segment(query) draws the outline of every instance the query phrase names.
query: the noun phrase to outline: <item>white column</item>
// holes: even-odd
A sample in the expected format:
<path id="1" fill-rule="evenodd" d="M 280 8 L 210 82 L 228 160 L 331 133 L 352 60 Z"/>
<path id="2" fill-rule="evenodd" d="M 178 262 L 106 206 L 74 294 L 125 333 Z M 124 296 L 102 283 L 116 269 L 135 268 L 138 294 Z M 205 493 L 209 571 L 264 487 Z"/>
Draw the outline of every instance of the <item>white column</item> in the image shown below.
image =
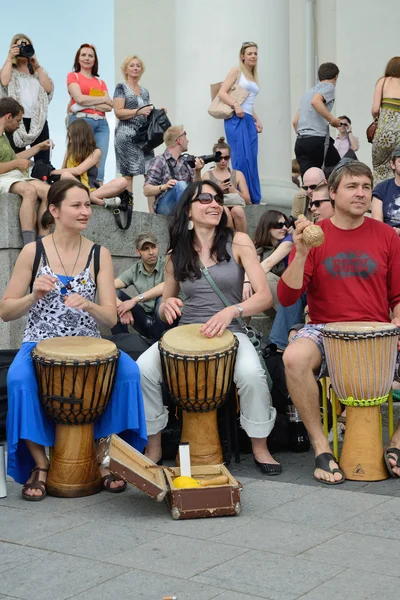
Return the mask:
<path id="1" fill-rule="evenodd" d="M 240 18 L 243 8 L 243 0 L 230 0 L 228 12 L 225 3 L 216 3 L 212 0 L 194 3 L 183 0 L 175 0 L 176 30 L 175 74 L 174 82 L 176 103 L 175 112 L 179 123 L 184 123 L 190 142 L 188 151 L 198 154 L 208 154 L 220 135 L 224 135 L 223 122 L 212 119 L 206 112 L 210 101 L 209 85 L 224 79 L 230 68 L 238 64 L 240 46 L 245 41 L 255 41 L 259 47 L 259 60 L 258 64 L 260 91 L 255 104 L 255 110 L 264 126 L 263 132 L 259 137 L 259 169 L 262 192 L 262 202 L 287 208 L 291 207 L 295 187 L 291 181 L 291 160 L 292 156 L 291 139 L 290 80 L 289 0 L 252 0 L 251 10 L 247 11 L 245 20 Z"/>
<path id="2" fill-rule="evenodd" d="M 260 92 L 255 109 L 265 128 L 259 138 L 259 168 L 263 203 L 280 206 L 286 211 L 291 208 L 294 194 L 298 188 L 291 182 L 291 161 L 294 156 L 291 140 L 292 116 L 290 102 L 290 48 L 289 25 L 289 0 L 260 0 L 255 11 L 258 17 L 259 39 L 259 68 Z"/>
<path id="3" fill-rule="evenodd" d="M 209 117 L 207 110 L 210 103 L 210 84 L 224 80 L 230 68 L 239 64 L 239 51 L 243 41 L 255 41 L 259 47 L 259 73 L 260 93 L 256 100 L 255 109 L 265 128 L 259 138 L 259 165 L 263 202 L 290 208 L 295 189 L 291 181 L 291 160 L 293 153 L 290 135 L 291 128 L 289 48 L 289 0 L 254 0 L 247 6 L 240 0 L 229 0 L 228 4 L 211 0 L 192 1 L 184 0 L 158 0 L 145 4 L 140 0 L 117 0 L 115 12 L 116 30 L 116 50 L 118 64 L 130 47 L 142 57 L 146 64 L 146 71 L 142 82 L 150 90 L 153 101 L 160 105 L 167 105 L 170 119 L 173 124 L 183 124 L 188 135 L 190 153 L 198 155 L 211 153 L 213 145 L 224 132 L 224 122 Z M 135 43 L 133 47 L 131 38 L 123 35 L 129 25 L 126 18 L 134 15 L 130 10 L 133 4 L 134 10 Z M 149 31 L 149 21 L 151 21 L 151 35 Z"/>

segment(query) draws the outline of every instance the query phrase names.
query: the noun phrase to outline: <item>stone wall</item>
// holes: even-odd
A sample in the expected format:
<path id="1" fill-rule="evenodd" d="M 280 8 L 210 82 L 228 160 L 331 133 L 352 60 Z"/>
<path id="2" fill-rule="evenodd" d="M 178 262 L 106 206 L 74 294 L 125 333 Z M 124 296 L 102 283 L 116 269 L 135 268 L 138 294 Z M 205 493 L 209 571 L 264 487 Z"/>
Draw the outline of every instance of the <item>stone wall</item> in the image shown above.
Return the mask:
<path id="1" fill-rule="evenodd" d="M 118 229 L 111 211 L 98 207 L 93 207 L 93 215 L 86 233 L 87 237 L 94 241 L 107 247 L 112 255 L 115 275 L 128 268 L 133 261 L 138 260 L 133 242 L 140 232 L 149 230 L 154 232 L 158 239 L 161 253 L 165 253 L 168 245 L 168 217 L 142 212 L 134 211 L 131 228 L 127 231 L 122 231 Z M 9 280 L 19 252 L 22 247 L 22 237 L 20 231 L 18 214 L 20 203 L 19 196 L 12 194 L 0 196 L 0 249 L 0 297 L 2 296 Z M 0 321 L 0 349 L 16 348 L 20 346 L 26 318 L 22 318 L 17 321 L 6 323 Z M 249 234 L 253 235 L 261 215 L 268 207 L 264 205 L 253 205 L 245 208 Z"/>

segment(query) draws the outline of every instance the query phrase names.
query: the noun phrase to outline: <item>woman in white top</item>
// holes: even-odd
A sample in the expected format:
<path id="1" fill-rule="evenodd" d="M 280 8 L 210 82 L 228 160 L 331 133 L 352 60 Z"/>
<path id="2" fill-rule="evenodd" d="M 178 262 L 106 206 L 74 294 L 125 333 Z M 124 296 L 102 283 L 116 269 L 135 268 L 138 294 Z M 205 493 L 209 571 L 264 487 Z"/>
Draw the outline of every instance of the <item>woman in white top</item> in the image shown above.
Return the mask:
<path id="1" fill-rule="evenodd" d="M 23 106 L 24 111 L 23 118 L 17 131 L 8 135 L 11 146 L 16 153 L 24 151 L 27 146 L 34 146 L 50 138 L 47 119 L 48 105 L 52 98 L 54 87 L 53 83 L 40 63 L 35 54 L 28 59 L 23 54 L 24 46 L 29 50 L 33 50 L 31 40 L 25 34 L 15 34 L 11 41 L 9 53 L 0 73 L 0 81 L 1 85 L 0 96 L 4 95 L 14 98 Z M 40 159 L 50 162 L 50 149 L 38 152 L 34 157 L 35 162 Z"/>
<path id="2" fill-rule="evenodd" d="M 259 204 L 261 199 L 261 194 L 257 160 L 258 152 L 258 139 L 257 134 L 262 132 L 262 125 L 253 108 L 254 101 L 259 91 L 257 80 L 258 45 L 253 42 L 244 42 L 239 52 L 239 66 L 231 69 L 222 85 L 218 94 L 221 100 L 233 108 L 235 114 L 229 119 L 225 120 L 225 133 L 231 150 L 232 168 L 241 171 L 244 175 L 249 188 L 252 203 Z M 228 93 L 236 82 L 250 93 L 241 105 L 234 101 Z"/>

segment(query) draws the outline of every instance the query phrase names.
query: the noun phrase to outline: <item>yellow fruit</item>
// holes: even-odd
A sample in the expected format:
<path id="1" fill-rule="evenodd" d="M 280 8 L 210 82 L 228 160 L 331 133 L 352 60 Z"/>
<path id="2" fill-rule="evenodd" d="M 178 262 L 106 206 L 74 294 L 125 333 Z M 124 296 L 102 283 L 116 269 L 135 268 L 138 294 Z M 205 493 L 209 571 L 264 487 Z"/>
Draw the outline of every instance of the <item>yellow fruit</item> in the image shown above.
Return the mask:
<path id="1" fill-rule="evenodd" d="M 176 477 L 173 481 L 174 487 L 179 489 L 200 487 L 200 482 L 191 477 L 185 476 L 178 476 L 180 477 Z"/>

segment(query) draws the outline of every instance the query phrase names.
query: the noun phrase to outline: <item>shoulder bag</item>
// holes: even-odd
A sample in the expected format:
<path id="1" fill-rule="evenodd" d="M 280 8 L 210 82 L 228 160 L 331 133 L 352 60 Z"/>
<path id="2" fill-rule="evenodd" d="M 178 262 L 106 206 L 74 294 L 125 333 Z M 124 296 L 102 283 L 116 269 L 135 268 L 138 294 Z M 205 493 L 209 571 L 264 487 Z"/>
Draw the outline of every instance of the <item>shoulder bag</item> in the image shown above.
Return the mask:
<path id="1" fill-rule="evenodd" d="M 263 334 L 256 329 L 247 325 L 242 317 L 238 316 L 236 319 L 245 334 L 253 345 L 257 353 L 261 365 L 265 373 L 269 389 L 272 387 L 272 381 L 264 360 L 262 344 Z M 226 307 L 232 306 L 228 300 L 213 279 L 207 267 L 200 261 L 201 267 L 201 271 L 209 283 Z"/>
<path id="2" fill-rule="evenodd" d="M 369 143 L 373 143 L 373 139 L 377 128 L 378 122 L 378 117 L 375 117 L 373 122 L 369 125 L 366 131 L 366 133 L 367 139 Z M 383 83 L 381 93 L 380 106 L 382 101 L 383 95 L 384 81 Z"/>
<path id="3" fill-rule="evenodd" d="M 234 109 L 230 106 L 221 101 L 218 95 L 223 81 L 215 84 L 210 85 L 212 101 L 208 109 L 208 113 L 214 118 L 219 119 L 228 119 L 232 117 L 234 113 Z M 249 96 L 249 92 L 239 85 L 238 82 L 241 73 L 240 71 L 237 79 L 230 89 L 228 93 L 232 99 L 232 102 L 236 102 L 241 105 L 247 98 Z"/>

